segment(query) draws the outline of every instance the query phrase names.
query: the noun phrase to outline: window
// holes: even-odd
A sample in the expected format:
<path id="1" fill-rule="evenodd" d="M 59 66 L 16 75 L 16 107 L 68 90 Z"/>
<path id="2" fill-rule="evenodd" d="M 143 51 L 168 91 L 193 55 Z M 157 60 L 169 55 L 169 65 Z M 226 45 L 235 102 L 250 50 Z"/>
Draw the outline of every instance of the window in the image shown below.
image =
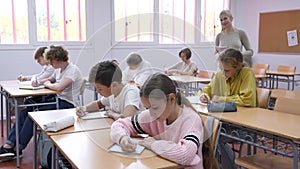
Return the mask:
<path id="1" fill-rule="evenodd" d="M 214 41 L 217 32 L 220 32 L 220 24 L 218 16 L 221 10 L 229 8 L 229 0 L 183 0 L 179 1 L 171 0 L 146 0 L 142 1 L 134 0 L 114 0 L 114 31 L 115 29 L 114 38 L 115 42 L 149 42 L 163 44 L 179 44 L 184 43 L 189 44 L 193 44 L 201 42 L 210 42 Z"/>
<path id="2" fill-rule="evenodd" d="M 0 0 L 0 44 L 26 44 L 38 42 L 59 41 L 85 41 L 86 37 L 85 0 L 15 0 Z M 35 23 L 28 26 L 28 22 Z M 32 9 L 34 10 L 27 11 L 27 9 Z"/>

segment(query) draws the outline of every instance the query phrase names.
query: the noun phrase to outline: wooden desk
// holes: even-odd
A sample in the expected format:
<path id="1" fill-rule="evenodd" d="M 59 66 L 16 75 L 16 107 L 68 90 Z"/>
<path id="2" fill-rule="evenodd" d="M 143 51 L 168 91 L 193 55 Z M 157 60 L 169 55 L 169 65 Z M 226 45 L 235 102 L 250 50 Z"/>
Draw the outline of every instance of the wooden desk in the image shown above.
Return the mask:
<path id="1" fill-rule="evenodd" d="M 125 169 L 123 168 L 132 169 L 166 168 L 181 168 L 178 164 L 162 158 L 158 156 L 153 152 L 146 149 L 143 151 L 141 155 L 127 155 L 116 153 L 107 152 L 108 147 L 109 147 L 113 144 L 110 139 L 110 129 L 104 129 L 102 130 L 98 130 L 65 134 L 61 135 L 53 135 L 50 137 L 54 144 L 60 151 L 69 161 L 74 167 L 82 169 L 86 168 L 91 169 L 101 168 L 112 169 Z"/>
<path id="2" fill-rule="evenodd" d="M 298 152 L 300 137 L 300 133 L 297 126 L 299 126 L 300 120 L 300 116 L 298 115 L 279 112 L 266 109 L 258 108 L 244 108 L 232 113 L 214 113 L 210 115 L 221 119 L 222 123 L 221 135 L 238 140 L 245 143 L 259 147 L 277 154 L 293 157 L 294 161 L 294 169 L 298 169 L 298 162 L 299 152 Z M 292 153 L 284 152 L 285 149 L 281 149 L 277 147 L 280 144 L 284 144 L 288 147 L 292 147 Z M 272 142 L 268 145 L 262 144 L 259 140 L 263 138 L 269 138 Z M 241 130 L 244 134 L 238 134 Z"/>
<path id="3" fill-rule="evenodd" d="M 199 89 L 199 83 L 207 84 L 208 83 L 211 81 L 211 78 L 203 78 L 191 76 L 185 75 L 177 75 L 173 76 L 169 76 L 170 79 L 178 83 L 180 89 L 181 88 L 183 90 L 185 95 L 188 96 L 193 92 L 196 94 Z"/>
<path id="4" fill-rule="evenodd" d="M 29 117 L 34 121 L 35 125 L 39 127 L 39 128 L 43 128 L 43 125 L 50 122 L 63 117 L 73 115 L 75 119 L 75 123 L 74 126 L 71 126 L 67 128 L 57 132 L 48 132 L 46 133 L 48 136 L 60 134 L 64 134 L 68 133 L 86 131 L 99 129 L 110 128 L 111 124 L 113 123 L 113 119 L 109 118 L 105 118 L 93 119 L 85 120 L 78 118 L 76 114 L 75 113 L 75 108 L 71 108 L 73 109 L 65 109 L 55 110 L 43 111 L 29 112 Z"/>
<path id="5" fill-rule="evenodd" d="M 75 108 L 71 109 L 67 109 L 53 110 L 45 111 L 29 112 L 29 117 L 33 120 L 35 124 L 33 129 L 34 131 L 34 168 L 36 168 L 37 143 L 37 136 L 36 132 L 37 126 L 42 129 L 43 129 L 43 125 L 47 123 L 63 117 L 73 115 L 75 119 L 75 123 L 74 126 L 71 126 L 67 128 L 57 132 L 46 132 L 46 135 L 49 137 L 53 135 L 65 134 L 69 133 L 86 131 L 93 130 L 109 128 L 113 122 L 114 121 L 110 118 L 104 118 L 96 119 L 84 120 L 77 117 L 75 113 Z"/>
<path id="6" fill-rule="evenodd" d="M 290 83 L 292 83 L 292 90 L 294 90 L 295 82 L 295 76 L 300 75 L 300 72 L 289 72 L 273 71 L 268 71 L 265 73 L 269 76 L 271 81 L 270 82 L 270 88 L 274 88 L 275 87 L 274 84 L 275 79 L 276 81 L 276 88 L 278 88 L 278 76 L 282 76 L 287 78 L 288 86 L 287 88 L 289 91 L 290 87 Z"/>
<path id="7" fill-rule="evenodd" d="M 4 96 L 6 99 L 7 106 L 8 106 L 8 102 L 10 102 L 14 105 L 16 129 L 16 145 L 17 163 L 17 167 L 21 166 L 20 165 L 19 152 L 19 124 L 18 126 L 19 121 L 19 117 L 18 108 L 20 107 L 33 106 L 43 105 L 56 104 L 57 108 L 58 106 L 58 100 L 57 96 L 55 102 L 41 103 L 29 104 L 26 105 L 22 104 L 18 104 L 17 98 L 23 98 L 29 96 L 35 96 L 51 94 L 57 94 L 57 91 L 54 91 L 49 89 L 29 90 L 23 90 L 18 88 L 23 85 L 18 82 L 18 80 L 12 80 L 8 81 L 0 81 L 1 93 L 1 113 L 3 109 L 3 102 L 2 100 Z M 6 107 L 7 127 L 7 134 L 9 133 L 10 125 L 10 115 L 8 112 L 8 107 Z M 1 122 L 3 126 L 3 114 L 1 114 Z"/>

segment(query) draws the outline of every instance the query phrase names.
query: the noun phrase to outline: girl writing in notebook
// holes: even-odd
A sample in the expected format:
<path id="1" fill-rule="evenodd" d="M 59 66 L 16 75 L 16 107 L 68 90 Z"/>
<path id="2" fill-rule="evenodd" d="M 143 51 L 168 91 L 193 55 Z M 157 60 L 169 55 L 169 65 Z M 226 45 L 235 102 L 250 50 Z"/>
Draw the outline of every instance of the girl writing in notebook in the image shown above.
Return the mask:
<path id="1" fill-rule="evenodd" d="M 154 74 L 147 79 L 140 91 L 141 100 L 143 104 L 147 109 L 139 114 L 123 119 L 119 119 L 112 124 L 111 133 L 110 133 L 112 141 L 120 145 L 124 151 L 134 151 L 136 147 L 136 144 L 132 142 L 128 135 L 134 136 L 138 136 L 138 134 L 148 134 L 149 137 L 137 143 L 151 150 L 162 157 L 178 163 L 186 168 L 203 169 L 218 168 L 216 161 L 214 158 L 209 140 L 206 140 L 204 134 L 204 129 L 201 118 L 192 107 L 190 103 L 180 92 L 176 91 L 176 88 L 173 82 L 167 75 L 161 74 Z"/>

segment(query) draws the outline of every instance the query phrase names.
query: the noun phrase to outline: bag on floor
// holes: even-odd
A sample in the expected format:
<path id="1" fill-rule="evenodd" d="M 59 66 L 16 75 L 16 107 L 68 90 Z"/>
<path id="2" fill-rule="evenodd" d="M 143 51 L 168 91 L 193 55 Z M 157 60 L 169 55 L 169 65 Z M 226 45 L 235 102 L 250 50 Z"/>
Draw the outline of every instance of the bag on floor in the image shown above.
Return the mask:
<path id="1" fill-rule="evenodd" d="M 50 138 L 48 138 L 44 132 L 42 132 L 39 134 L 38 141 L 38 152 L 39 156 L 40 168 L 46 168 L 44 169 L 48 168 L 47 160 L 47 156 L 49 152 L 50 148 L 51 150 L 52 144 Z"/>
<path id="2" fill-rule="evenodd" d="M 238 168 L 236 164 L 235 163 L 235 154 L 231 147 L 228 145 L 229 144 L 221 140 L 225 138 L 221 136 L 219 139 L 218 148 L 217 153 L 218 151 L 218 160 L 220 164 L 220 168 L 223 169 L 236 169 Z"/>

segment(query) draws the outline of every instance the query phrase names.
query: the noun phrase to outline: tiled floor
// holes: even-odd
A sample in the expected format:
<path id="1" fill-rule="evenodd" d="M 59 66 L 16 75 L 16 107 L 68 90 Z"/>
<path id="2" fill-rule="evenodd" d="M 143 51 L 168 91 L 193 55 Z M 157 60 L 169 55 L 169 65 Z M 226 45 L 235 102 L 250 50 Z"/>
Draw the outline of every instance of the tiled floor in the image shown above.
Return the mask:
<path id="1" fill-rule="evenodd" d="M 23 152 L 23 157 L 20 161 L 20 169 L 32 169 L 33 167 L 33 140 L 31 140 L 29 144 L 25 150 Z M 14 161 L 0 163 L 0 169 L 16 169 L 16 160 L 12 160 Z M 1 146 L 5 143 L 6 139 L 6 125 L 4 122 L 4 137 L 0 136 L 0 146 Z"/>

